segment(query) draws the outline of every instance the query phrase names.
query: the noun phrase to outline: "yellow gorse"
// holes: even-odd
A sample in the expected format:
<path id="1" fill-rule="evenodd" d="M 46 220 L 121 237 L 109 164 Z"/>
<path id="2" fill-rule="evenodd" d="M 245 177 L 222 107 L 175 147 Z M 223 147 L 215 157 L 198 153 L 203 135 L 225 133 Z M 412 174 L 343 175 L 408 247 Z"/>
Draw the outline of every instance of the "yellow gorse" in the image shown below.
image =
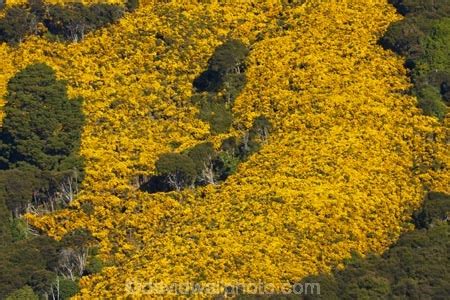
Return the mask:
<path id="1" fill-rule="evenodd" d="M 385 0 L 321 1 L 306 0 L 302 5 L 291 6 L 279 1 L 147 1 L 134 13 L 123 18 L 119 23 L 87 35 L 82 42 L 74 44 L 54 43 L 33 36 L 16 48 L 1 44 L 0 95 L 6 95 L 6 83 L 18 70 L 35 61 L 45 62 L 55 69 L 59 77 L 67 80 L 71 96 L 82 96 L 87 120 L 82 139 L 81 151 L 86 159 L 86 174 L 81 195 L 71 208 L 46 216 L 28 215 L 30 222 L 57 238 L 77 227 L 87 227 L 99 239 L 102 257 L 108 265 L 101 273 L 82 278 L 81 297 L 110 297 L 124 295 L 127 281 L 131 279 L 147 282 L 248 282 L 261 280 L 273 284 L 298 280 L 307 275 L 330 270 L 353 252 L 383 252 L 400 234 L 413 209 L 419 207 L 424 194 L 424 187 L 449 192 L 449 153 L 445 143 L 448 135 L 448 120 L 443 124 L 423 115 L 416 107 L 416 99 L 402 93 L 410 86 L 402 59 L 376 45 L 377 41 L 390 23 L 400 18 Z M 174 151 L 172 145 L 178 143 L 178 152 L 205 140 L 219 142 L 225 135 L 211 137 L 208 125 L 196 118 L 197 109 L 190 101 L 193 79 L 204 70 L 214 49 L 228 38 L 239 38 L 251 47 L 247 70 L 247 83 L 233 109 L 235 121 L 233 134 L 237 136 L 260 114 L 267 115 L 274 127 L 268 143 L 240 167 L 237 173 L 221 184 L 176 193 L 146 194 L 135 189 L 137 176 L 153 174 L 155 161 L 161 153 Z M 88 216 L 81 208 L 87 202 L 94 204 L 94 212 Z M 441 161 L 442 169 L 415 168 L 430 166 Z M 157 38 L 157 33 L 165 37 L 164 42 Z"/>

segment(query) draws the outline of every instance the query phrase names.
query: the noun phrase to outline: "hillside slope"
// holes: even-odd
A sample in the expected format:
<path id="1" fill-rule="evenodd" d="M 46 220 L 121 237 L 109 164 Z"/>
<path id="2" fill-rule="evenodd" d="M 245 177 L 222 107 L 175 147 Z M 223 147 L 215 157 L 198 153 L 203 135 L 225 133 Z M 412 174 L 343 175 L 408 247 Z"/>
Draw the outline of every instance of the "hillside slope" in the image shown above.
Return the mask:
<path id="1" fill-rule="evenodd" d="M 279 285 L 287 281 L 294 282 L 308 275 L 330 270 L 353 252 L 383 251 L 398 238 L 412 210 L 421 204 L 425 187 L 449 193 L 448 169 L 428 169 L 437 159 L 447 166 L 449 157 L 444 143 L 446 128 L 433 118 L 424 116 L 416 106 L 416 99 L 405 94 L 409 83 L 402 59 L 378 45 L 377 41 L 391 22 L 400 19 L 393 8 L 383 0 L 365 1 L 311 1 L 298 5 L 284 5 L 278 1 L 231 4 L 184 2 L 145 3 L 135 12 L 114 25 L 90 34 L 82 42 L 75 44 L 52 43 L 34 36 L 16 48 L 0 44 L 0 56 L 4 65 L 0 80 L 0 95 L 6 94 L 6 80 L 35 60 L 45 62 L 55 69 L 59 77 L 67 80 L 71 96 L 83 96 L 87 122 L 83 132 L 81 152 L 86 158 L 86 176 L 80 196 L 70 209 L 44 216 L 28 215 L 30 222 L 56 238 L 75 228 L 87 227 L 99 241 L 106 266 L 101 273 L 83 278 L 81 296 L 106 297 L 121 295 L 127 292 L 126 282 L 213 282 L 228 283 L 262 281 Z M 268 142 L 223 183 L 179 192 L 149 194 L 136 190 L 136 177 L 153 174 L 155 161 L 162 152 L 179 152 L 208 139 L 217 145 L 228 135 L 240 135 L 259 115 L 265 115 L 274 126 Z M 204 69 L 215 48 L 229 38 L 241 39 L 251 50 L 247 62 L 247 83 L 232 109 L 235 117 L 232 133 L 212 136 L 208 125 L 197 118 L 198 109 L 191 103 L 192 82 Z"/>

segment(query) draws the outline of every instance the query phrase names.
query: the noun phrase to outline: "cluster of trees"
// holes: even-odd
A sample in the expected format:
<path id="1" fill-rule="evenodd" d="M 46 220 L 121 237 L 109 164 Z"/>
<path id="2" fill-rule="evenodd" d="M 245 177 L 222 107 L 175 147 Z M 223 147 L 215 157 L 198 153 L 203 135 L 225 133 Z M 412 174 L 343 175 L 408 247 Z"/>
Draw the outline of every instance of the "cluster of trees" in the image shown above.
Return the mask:
<path id="1" fill-rule="evenodd" d="M 97 242 L 87 230 L 77 230 L 67 234 L 59 241 L 43 236 L 26 232 L 25 226 L 22 232 L 12 231 L 10 242 L 2 240 L 0 247 L 0 289 L 0 299 L 68 299 L 79 291 L 78 281 L 81 276 L 97 273 L 101 270 L 103 263 L 97 256 Z"/>
<path id="2" fill-rule="evenodd" d="M 235 173 L 239 164 L 244 161 L 252 154 L 260 149 L 261 145 L 267 141 L 271 127 L 271 123 L 263 116 L 259 116 L 254 120 L 253 125 L 243 136 L 238 139 L 234 137 L 227 138 L 222 143 L 220 149 L 215 150 L 213 144 L 208 142 L 198 144 L 182 153 L 165 153 L 160 156 L 156 162 L 157 175 L 152 177 L 140 187 L 142 191 L 155 192 L 179 191 L 185 188 L 217 183 L 226 180 L 227 177 Z"/>
<path id="3" fill-rule="evenodd" d="M 245 69 L 245 61 L 249 51 L 245 45 L 239 40 L 229 40 L 217 47 L 209 61 L 207 70 L 194 80 L 193 84 L 195 92 L 192 98 L 193 103 L 199 107 L 199 118 L 204 121 L 209 123 L 212 133 L 217 134 L 226 132 L 230 129 L 233 119 L 231 110 L 235 100 L 242 90 L 245 85 L 246 80 Z"/>
<path id="4" fill-rule="evenodd" d="M 33 300 L 38 295 L 53 295 L 54 299 L 65 299 L 76 292 L 76 276 L 82 276 L 88 259 L 87 233 L 81 234 L 87 242 L 80 241 L 80 235 L 67 237 L 61 244 L 47 237 L 40 236 L 28 227 L 26 222 L 20 217 L 24 212 L 41 210 L 50 211 L 64 207 L 74 199 L 83 175 L 83 161 L 78 152 L 84 118 L 81 109 L 82 99 L 69 99 L 65 82 L 57 79 L 51 67 L 41 63 L 35 63 L 17 73 L 8 83 L 7 103 L 4 108 L 5 116 L 0 133 L 0 265 L 2 271 L 0 275 L 0 298 L 4 298 L 12 292 L 11 300 L 26 296 Z M 36 295 L 31 297 L 33 290 Z"/>
<path id="5" fill-rule="evenodd" d="M 29 0 L 28 4 L 21 6 L 14 6 L 7 8 L 4 16 L 0 21 L 0 42 L 6 42 L 12 44 L 16 44 L 22 42 L 28 35 L 38 35 L 45 36 L 53 40 L 62 40 L 76 42 L 84 38 L 85 34 L 94 30 L 115 22 L 123 16 L 125 10 L 124 6 L 104 3 L 99 3 L 88 6 L 78 3 L 70 3 L 63 5 L 46 4 L 41 0 Z M 126 3 L 126 10 L 131 11 L 135 10 L 138 5 L 138 0 L 131 0 Z"/>
<path id="6" fill-rule="evenodd" d="M 16 218 L 31 207 L 40 207 L 44 206 L 51 210 L 64 206 L 73 200 L 83 176 L 83 160 L 79 153 L 79 149 L 84 118 L 81 107 L 82 103 L 81 98 L 73 99 L 68 99 L 66 83 L 57 79 L 55 73 L 50 66 L 40 63 L 36 63 L 25 68 L 9 81 L 8 86 L 7 103 L 4 108 L 6 116 L 3 121 L 0 136 L 0 197 Z"/>
<path id="7" fill-rule="evenodd" d="M 445 115 L 450 101 L 450 57 L 448 53 L 450 46 L 450 3 L 446 0 L 426 0 L 390 0 L 405 17 L 402 21 L 392 24 L 380 42 L 384 47 L 392 50 L 406 58 L 406 66 L 410 69 L 414 87 L 412 91 L 419 101 L 419 105 L 426 114 L 442 119 Z"/>
<path id="8" fill-rule="evenodd" d="M 259 116 L 253 121 L 253 125 L 241 138 L 231 137 L 224 140 L 219 150 L 215 150 L 213 144 L 209 142 L 199 144 L 182 153 L 165 153 L 160 156 L 155 164 L 158 175 L 151 177 L 149 181 L 142 185 L 140 189 L 152 192 L 169 191 L 174 190 L 179 191 L 187 187 L 209 184 L 214 184 L 225 179 L 236 171 L 238 164 L 260 148 L 261 144 L 267 140 L 271 125 L 265 116 Z M 244 87 L 246 82 L 245 69 L 245 60 L 249 52 L 245 45 L 239 40 L 228 40 L 217 48 L 208 62 L 208 68 L 194 80 L 193 84 L 195 91 L 191 101 L 199 107 L 199 119 L 209 123 L 212 134 L 227 133 L 231 127 L 233 121 L 232 108 L 235 100 Z"/>

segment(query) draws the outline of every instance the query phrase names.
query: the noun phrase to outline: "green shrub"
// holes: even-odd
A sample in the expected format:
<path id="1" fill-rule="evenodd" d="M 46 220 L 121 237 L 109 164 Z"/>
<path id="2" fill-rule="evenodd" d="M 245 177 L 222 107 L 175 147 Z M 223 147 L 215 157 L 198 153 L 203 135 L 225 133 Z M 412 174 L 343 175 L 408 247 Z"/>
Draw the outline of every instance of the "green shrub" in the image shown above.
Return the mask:
<path id="1" fill-rule="evenodd" d="M 78 293 L 80 289 L 78 283 L 71 280 L 60 277 L 59 280 L 59 291 L 60 299 L 69 299 L 73 296 Z"/>
<path id="2" fill-rule="evenodd" d="M 443 119 L 447 111 L 447 107 L 442 100 L 438 89 L 431 86 L 427 86 L 419 90 L 417 94 L 419 99 L 419 106 L 423 111 L 427 115 L 436 117 L 441 120 Z"/>
<path id="3" fill-rule="evenodd" d="M 12 44 L 17 44 L 23 41 L 26 36 L 31 34 L 36 31 L 37 19 L 35 15 L 31 13 L 26 9 L 22 7 L 13 7 L 8 9 L 7 10 L 5 16 L 0 21 L 0 42 L 6 42 Z"/>
<path id="4" fill-rule="evenodd" d="M 130 12 L 134 12 L 139 6 L 139 0 L 127 0 L 125 4 L 128 11 Z"/>
<path id="5" fill-rule="evenodd" d="M 15 218 L 11 220 L 11 230 L 12 238 L 13 242 L 26 239 L 28 236 L 28 224 L 23 219 Z"/>
<path id="6" fill-rule="evenodd" d="M 210 103 L 205 103 L 201 106 L 198 118 L 210 124 L 211 132 L 214 134 L 225 133 L 230 129 L 233 120 L 232 113 L 225 105 L 221 103 L 209 102 Z"/>
<path id="7" fill-rule="evenodd" d="M 32 288 L 30 286 L 26 285 L 25 286 L 17 290 L 10 294 L 6 297 L 6 300 L 38 300 L 39 298 L 34 292 Z"/>
<path id="8" fill-rule="evenodd" d="M 92 274 L 98 273 L 102 270 L 103 266 L 103 264 L 102 260 L 97 257 L 94 256 L 89 259 L 87 264 L 86 267 L 85 271 L 87 275 Z"/>
<path id="9" fill-rule="evenodd" d="M 191 158 L 194 163 L 197 174 L 197 175 L 201 175 L 202 171 L 204 170 L 205 166 L 206 165 L 210 164 L 215 158 L 217 154 L 216 154 L 212 143 L 208 142 L 204 143 L 201 143 L 196 145 L 187 151 L 187 155 Z"/>
<path id="10" fill-rule="evenodd" d="M 183 154 L 173 153 L 165 153 L 160 156 L 156 163 L 156 167 L 158 174 L 164 176 L 166 180 L 170 185 L 173 189 L 180 190 L 188 186 L 193 184 L 194 181 L 197 174 L 195 164 L 189 156 Z"/>

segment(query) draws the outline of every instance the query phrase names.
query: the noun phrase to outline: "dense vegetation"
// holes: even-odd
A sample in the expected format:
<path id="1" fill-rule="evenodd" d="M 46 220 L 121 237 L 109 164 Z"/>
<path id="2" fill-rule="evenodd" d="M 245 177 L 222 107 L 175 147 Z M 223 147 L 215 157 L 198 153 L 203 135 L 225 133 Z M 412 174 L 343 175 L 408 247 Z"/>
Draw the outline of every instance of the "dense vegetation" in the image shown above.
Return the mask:
<path id="1" fill-rule="evenodd" d="M 392 2 L 406 18 L 390 26 L 387 32 L 381 40 L 381 44 L 385 47 L 393 50 L 406 58 L 406 65 L 411 71 L 412 81 L 414 85 L 412 92 L 419 100 L 419 105 L 426 114 L 443 119 L 447 111 L 447 107 L 450 103 L 450 57 L 448 49 L 450 49 L 450 2 L 446 0 L 434 1 L 402 0 L 392 0 Z"/>
<path id="2" fill-rule="evenodd" d="M 263 115 L 254 119 L 252 127 L 239 138 L 230 137 L 222 141 L 218 151 L 214 150 L 214 145 L 209 142 L 198 144 L 182 153 L 163 153 L 155 163 L 157 173 L 141 186 L 142 191 L 157 192 L 174 190 L 179 191 L 187 187 L 201 186 L 207 184 L 217 184 L 236 172 L 240 162 L 244 161 L 267 141 L 271 124 Z M 248 50 L 243 43 L 237 40 L 229 40 L 217 48 L 208 63 L 208 69 L 198 76 L 193 83 L 195 90 L 192 100 L 193 104 L 199 107 L 198 118 L 209 123 L 212 134 L 228 133 L 232 125 L 233 119 L 232 108 L 235 100 L 245 85 L 245 59 L 248 54 Z"/>
<path id="3" fill-rule="evenodd" d="M 8 82 L 7 104 L 4 109 L 5 115 L 0 133 L 0 180 L 2 180 L 2 199 L 16 217 L 31 206 L 49 205 L 53 210 L 55 206 L 65 206 L 75 197 L 75 193 L 83 175 L 83 162 L 78 153 L 80 145 L 81 134 L 84 118 L 81 108 L 81 99 L 69 99 L 65 82 L 56 79 L 54 71 L 45 64 L 33 64 L 18 73 Z"/>
<path id="4" fill-rule="evenodd" d="M 87 240 L 78 235 L 71 244 L 69 235 L 60 244 L 49 237 L 37 235 L 20 216 L 28 211 L 53 211 L 58 208 L 66 207 L 76 196 L 83 172 L 83 161 L 78 154 L 84 117 L 81 108 L 81 99 L 68 99 L 66 83 L 57 79 L 53 70 L 47 65 L 40 63 L 31 65 L 17 73 L 8 83 L 7 103 L 4 109 L 6 115 L 0 131 L 0 263 L 1 274 L 0 283 L 0 298 L 4 298 L 13 292 L 12 298 L 46 296 L 57 293 L 62 300 L 78 292 L 75 278 L 81 276 L 85 269 L 77 263 L 79 257 L 88 254 L 86 248 Z M 78 275 L 70 274 L 77 269 Z"/>
<path id="5" fill-rule="evenodd" d="M 414 219 L 416 230 L 403 234 L 395 244 L 381 256 L 373 255 L 363 258 L 357 254 L 345 263 L 345 269 L 336 271 L 331 275 L 316 276 L 305 278 L 305 282 L 321 282 L 321 297 L 308 297 L 308 299 L 422 299 L 444 299 L 450 292 L 450 273 L 448 269 L 449 228 L 450 197 L 442 194 L 431 194 L 425 202 L 422 210 L 418 212 Z"/>
<path id="6" fill-rule="evenodd" d="M 167 284 L 186 282 L 263 282 L 277 284 L 298 282 L 309 275 L 335 273 L 334 277 L 321 276 L 324 291 L 360 296 L 401 294 L 405 286 L 428 289 L 427 295 L 437 295 L 448 288 L 440 281 L 430 289 L 430 279 L 441 270 L 439 255 L 423 276 L 420 262 L 391 275 L 387 272 L 412 258 L 421 259 L 428 252 L 413 245 L 443 251 L 445 239 L 434 245 L 448 227 L 442 219 L 431 223 L 438 206 L 449 193 L 448 117 L 433 113 L 437 118 L 422 115 L 411 92 L 403 57 L 382 48 L 378 42 L 391 23 L 401 20 L 394 7 L 383 0 L 306 1 L 236 1 L 219 3 L 204 1 L 148 1 L 110 26 L 102 26 L 75 43 L 58 42 L 73 39 L 74 35 L 58 33 L 55 38 L 43 22 L 45 34 L 26 33 L 26 38 L 0 44 L 0 90 L 2 110 L 2 169 L 0 230 L 5 239 L 0 264 L 18 279 L 1 278 L 3 293 L 13 299 L 58 294 L 65 296 L 78 292 L 81 298 L 115 298 L 131 292 L 129 283 L 156 282 Z M 70 201 L 63 200 L 61 180 L 74 169 L 83 175 L 79 190 Z M 70 4 L 55 9 L 62 14 L 90 10 L 99 1 L 93 0 L 86 6 Z M 411 232 L 411 212 L 419 208 L 426 193 L 430 196 L 425 209 L 413 217 L 418 227 L 430 227 Z M 17 255 L 28 251 L 37 258 L 19 265 Z M 423 6 L 411 6 L 412 0 L 396 4 L 414 12 Z M 342 263 L 352 255 L 375 254 L 373 259 L 360 258 Z M 426 45 L 436 45 L 444 55 L 440 37 Z M 14 6 L 11 0 L 1 14 L 3 18 Z M 350 292 L 343 284 L 346 280 L 358 288 Z M 37 115 L 47 119 L 48 131 Z M 45 7 L 57 5 L 58 0 L 50 0 Z M 33 234 L 47 234 L 59 242 Z M 439 90 L 439 102 L 447 96 Z M 50 99 L 44 110 L 39 104 Z M 19 110 L 13 103 L 26 103 Z M 443 271 L 435 278 L 446 279 Z M 33 195 L 41 199 L 36 206 Z M 439 89 L 442 82 L 430 85 Z M 376 281 L 366 279 L 373 274 Z"/>
<path id="7" fill-rule="evenodd" d="M 430 193 L 424 203 L 423 208 L 414 214 L 413 221 L 415 225 L 415 230 L 404 234 L 381 256 L 373 254 L 363 257 L 356 253 L 350 258 L 346 260 L 344 269 L 334 270 L 332 274 L 325 274 L 314 276 L 309 276 L 303 279 L 302 284 L 314 282 L 320 283 L 320 295 L 309 295 L 300 298 L 305 299 L 424 299 L 444 299 L 450 292 L 450 273 L 448 269 L 449 226 L 450 196 L 438 193 Z M 300 297 L 285 296 L 281 295 L 263 296 L 240 295 L 237 299 L 299 299 Z"/>
<path id="8" fill-rule="evenodd" d="M 62 6 L 58 4 L 47 4 L 41 0 L 29 0 L 28 4 L 8 7 L 2 19 L 0 19 L 0 42 L 7 42 L 11 44 L 21 43 L 27 36 L 34 35 L 44 36 L 52 40 L 59 40 L 76 42 L 84 38 L 86 34 L 94 30 L 115 22 L 122 17 L 126 9 L 132 11 L 136 9 L 137 5 L 136 0 L 128 1 L 126 6 L 103 3 L 97 3 L 87 6 L 80 3 L 69 3 Z"/>

